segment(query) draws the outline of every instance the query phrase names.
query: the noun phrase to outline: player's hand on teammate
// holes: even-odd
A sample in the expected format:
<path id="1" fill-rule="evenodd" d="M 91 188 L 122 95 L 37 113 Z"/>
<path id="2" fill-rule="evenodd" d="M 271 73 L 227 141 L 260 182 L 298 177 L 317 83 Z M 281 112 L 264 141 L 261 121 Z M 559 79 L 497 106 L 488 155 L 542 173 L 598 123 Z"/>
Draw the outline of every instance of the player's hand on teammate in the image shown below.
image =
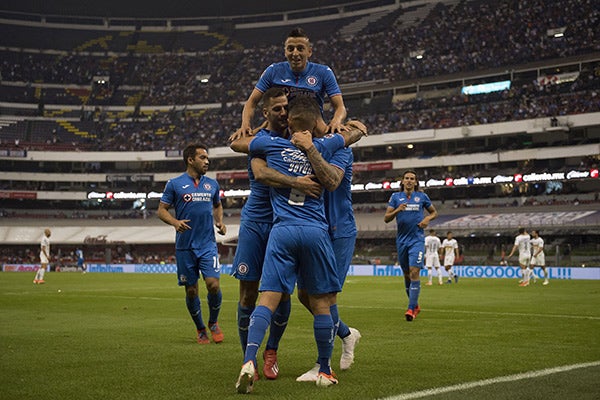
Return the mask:
<path id="1" fill-rule="evenodd" d="M 347 127 L 347 126 L 340 122 L 331 121 L 327 126 L 326 132 L 329 133 L 334 133 L 338 132 L 347 131 L 351 129 Z"/>
<path id="2" fill-rule="evenodd" d="M 319 198 L 323 190 L 323 186 L 315 180 L 317 178 L 313 175 L 307 175 L 305 176 L 300 176 L 296 178 L 293 188 L 301 192 L 306 195 L 315 198 Z"/>
<path id="3" fill-rule="evenodd" d="M 253 135 L 253 131 L 251 127 L 249 126 L 246 127 L 242 126 L 229 136 L 228 141 L 228 143 L 234 142 L 236 140 L 240 139 L 241 137 Z"/>
<path id="4" fill-rule="evenodd" d="M 187 219 L 185 220 L 177 220 L 175 224 L 173 225 L 175 228 L 177 232 L 183 232 L 192 228 L 186 223 L 190 221 L 191 220 Z"/>
<path id="5" fill-rule="evenodd" d="M 351 120 L 346 123 L 346 129 L 343 130 L 348 130 L 357 129 L 361 131 L 363 135 L 364 136 L 368 136 L 368 130 L 366 126 L 361 122 L 357 120 Z"/>
<path id="6" fill-rule="evenodd" d="M 306 152 L 309 148 L 313 146 L 312 139 L 312 133 L 306 129 L 305 131 L 293 132 L 291 140 L 292 144 L 301 150 Z"/>
<path id="7" fill-rule="evenodd" d="M 217 232 L 221 235 L 225 235 L 227 230 L 226 227 L 227 226 L 223 223 L 215 223 L 215 227 L 216 226 L 218 230 Z"/>

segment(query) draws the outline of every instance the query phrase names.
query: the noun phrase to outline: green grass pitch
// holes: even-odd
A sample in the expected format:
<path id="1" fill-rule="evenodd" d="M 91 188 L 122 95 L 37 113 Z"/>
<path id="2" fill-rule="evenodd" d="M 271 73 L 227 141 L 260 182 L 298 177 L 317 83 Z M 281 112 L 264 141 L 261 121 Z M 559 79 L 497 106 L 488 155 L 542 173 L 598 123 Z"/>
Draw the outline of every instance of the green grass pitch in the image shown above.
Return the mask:
<path id="1" fill-rule="evenodd" d="M 361 331 L 363 337 L 356 350 L 356 362 L 350 371 L 336 371 L 341 384 L 328 388 L 318 388 L 311 383 L 296 382 L 295 378 L 313 365 L 316 357 L 311 315 L 294 299 L 289 325 L 279 348 L 280 378 L 275 381 L 259 380 L 250 398 L 277 399 L 344 399 L 411 398 L 410 393 L 562 366 L 600 361 L 600 281 L 552 280 L 548 286 L 518 287 L 515 279 L 461 279 L 458 284 L 422 286 L 420 303 L 423 311 L 414 322 L 406 322 L 403 316 L 407 303 L 402 277 L 349 277 L 338 301 L 341 319 Z M 184 290 L 177 286 L 175 275 L 47 273 L 45 285 L 32 285 L 33 273 L 0 273 L 0 398 L 5 399 L 239 399 L 234 386 L 243 360 L 236 327 L 237 281 L 227 275 L 222 277 L 223 304 L 219 320 L 226 337 L 223 344 L 198 345 L 195 341 L 195 330 L 185 307 Z M 418 398 L 444 399 L 600 399 L 600 365 L 554 374 L 449 391 Z M 339 369 L 340 340 L 336 339 L 332 363 L 335 370 Z M 203 315 L 207 320 L 206 290 L 201 287 Z"/>

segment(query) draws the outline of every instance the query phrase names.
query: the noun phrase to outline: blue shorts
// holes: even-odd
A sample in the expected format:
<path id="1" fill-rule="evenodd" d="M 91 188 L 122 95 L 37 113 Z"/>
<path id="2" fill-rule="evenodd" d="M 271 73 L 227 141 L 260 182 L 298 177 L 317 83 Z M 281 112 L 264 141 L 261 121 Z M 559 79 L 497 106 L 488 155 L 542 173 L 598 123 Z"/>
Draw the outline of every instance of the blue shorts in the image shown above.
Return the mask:
<path id="1" fill-rule="evenodd" d="M 248 281 L 254 281 L 258 282 L 261 278 L 267 243 L 272 227 L 272 223 L 249 221 L 243 221 L 240 226 L 237 249 L 234 257 L 232 275 L 239 280 Z"/>
<path id="2" fill-rule="evenodd" d="M 208 277 L 213 278 L 220 278 L 220 265 L 216 246 L 209 249 L 202 249 L 176 250 L 176 257 L 178 280 L 179 286 L 194 286 L 198 281 L 201 273 L 204 279 Z"/>
<path id="3" fill-rule="evenodd" d="M 82 267 L 84 264 L 84 259 L 82 258 L 78 258 L 77 262 L 77 266 L 80 267 Z"/>
<path id="4" fill-rule="evenodd" d="M 321 294 L 339 292 L 341 288 L 337 274 L 332 244 L 327 230 L 318 227 L 306 226 L 287 226 L 275 225 L 272 230 L 267 247 L 261 283 L 259 290 L 292 294 L 297 280 L 298 288 L 305 289 L 308 294 Z"/>
<path id="5" fill-rule="evenodd" d="M 409 271 L 409 267 L 414 267 L 422 269 L 424 266 L 424 262 L 425 246 L 423 240 L 419 240 L 417 241 L 396 243 L 397 249 L 398 258 L 398 262 L 405 274 Z"/>
<path id="6" fill-rule="evenodd" d="M 354 252 L 355 247 L 356 235 L 350 237 L 345 237 L 333 239 L 333 247 L 335 256 L 337 272 L 338 278 L 340 282 L 340 286 L 343 286 L 351 263 Z"/>

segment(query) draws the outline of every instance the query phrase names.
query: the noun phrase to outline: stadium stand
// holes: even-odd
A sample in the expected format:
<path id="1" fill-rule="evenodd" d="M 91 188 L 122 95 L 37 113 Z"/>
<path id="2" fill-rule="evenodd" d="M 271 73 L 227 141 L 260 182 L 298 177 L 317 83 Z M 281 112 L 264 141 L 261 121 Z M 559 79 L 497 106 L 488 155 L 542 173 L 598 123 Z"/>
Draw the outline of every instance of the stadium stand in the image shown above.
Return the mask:
<path id="1" fill-rule="evenodd" d="M 356 189 L 354 196 L 364 244 L 384 237 L 378 256 L 390 258 L 392 230 L 381 222 L 385 204 L 401 171 L 409 166 L 416 168 L 430 195 L 446 215 L 439 225 L 460 231 L 466 242 L 480 253 L 479 235 L 495 229 L 502 235 L 481 241 L 509 242 L 513 227 L 498 224 L 477 229 L 452 225 L 455 216 L 497 212 L 542 213 L 565 212 L 577 202 L 585 212 L 597 208 L 600 185 L 597 178 L 600 149 L 600 34 L 596 28 L 599 12 L 593 1 L 536 1 L 525 3 L 509 0 L 494 8 L 484 1 L 401 2 L 389 1 L 361 2 L 340 7 L 285 9 L 283 14 L 266 13 L 211 21 L 202 18 L 135 21 L 131 19 L 79 17 L 47 18 L 2 12 L 0 58 L 0 156 L 2 167 L 0 207 L 5 220 L 20 223 L 88 218 L 106 223 L 129 218 L 144 224 L 156 206 L 156 197 L 139 206 L 135 199 L 100 201 L 89 198 L 91 192 L 160 193 L 167 177 L 181 169 L 179 151 L 185 143 L 200 139 L 211 147 L 211 173 L 226 190 L 243 192 L 248 188 L 244 158 L 225 149 L 226 138 L 240 125 L 241 105 L 267 62 L 283 60 L 281 41 L 292 27 L 300 24 L 309 32 L 315 45 L 313 60 L 332 66 L 341 84 L 349 115 L 367 122 L 372 136 L 355 146 L 355 184 L 376 189 Z M 590 249 L 598 242 L 598 216 L 586 215 L 573 228 L 549 237 L 552 243 L 566 244 L 574 234 L 579 248 Z M 470 184 L 480 178 L 514 177 L 519 174 L 537 174 L 536 181 Z M 511 85 L 496 92 L 463 94 L 464 88 L 508 81 Z M 236 222 L 244 194 L 225 198 L 231 224 Z M 447 179 L 469 183 L 462 186 L 447 186 Z"/>

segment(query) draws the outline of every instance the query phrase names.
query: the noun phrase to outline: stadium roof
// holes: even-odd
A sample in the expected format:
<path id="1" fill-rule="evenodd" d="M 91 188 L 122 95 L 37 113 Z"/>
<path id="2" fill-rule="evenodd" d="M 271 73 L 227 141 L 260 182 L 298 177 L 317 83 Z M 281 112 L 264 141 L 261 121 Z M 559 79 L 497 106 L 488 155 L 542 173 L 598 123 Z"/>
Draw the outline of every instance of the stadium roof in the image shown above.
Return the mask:
<path id="1" fill-rule="evenodd" d="M 0 6 L 0 10 L 18 12 L 52 15 L 81 16 L 155 18 L 195 17 L 248 15 L 291 11 L 347 4 L 368 4 L 375 7 L 378 3 L 389 5 L 390 1 L 324 0 L 287 0 L 283 1 L 267 0 L 258 1 L 236 0 L 205 1 L 199 0 L 173 0 L 166 2 L 139 0 L 98 0 L 94 1 L 68 0 L 45 1 L 41 0 L 3 0 Z"/>

